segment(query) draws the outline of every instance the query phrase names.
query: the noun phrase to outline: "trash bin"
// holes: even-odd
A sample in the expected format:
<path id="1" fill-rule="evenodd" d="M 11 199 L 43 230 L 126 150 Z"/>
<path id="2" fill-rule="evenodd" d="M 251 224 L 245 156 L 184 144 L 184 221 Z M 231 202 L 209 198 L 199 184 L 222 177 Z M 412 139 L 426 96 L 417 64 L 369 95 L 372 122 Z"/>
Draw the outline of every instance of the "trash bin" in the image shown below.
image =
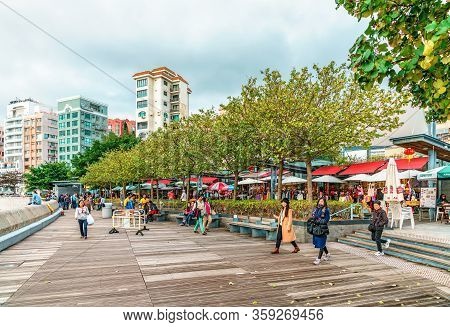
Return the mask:
<path id="1" fill-rule="evenodd" d="M 112 218 L 112 203 L 105 203 L 105 205 L 102 209 L 102 217 L 103 219 Z"/>

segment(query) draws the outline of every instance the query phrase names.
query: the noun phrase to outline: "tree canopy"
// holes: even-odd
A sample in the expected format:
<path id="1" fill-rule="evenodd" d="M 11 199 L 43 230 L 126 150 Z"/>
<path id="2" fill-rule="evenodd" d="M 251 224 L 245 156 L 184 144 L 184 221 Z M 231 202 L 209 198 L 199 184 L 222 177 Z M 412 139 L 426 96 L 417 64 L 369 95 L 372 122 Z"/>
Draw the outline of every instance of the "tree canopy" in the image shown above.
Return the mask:
<path id="1" fill-rule="evenodd" d="M 389 86 L 399 91 L 408 90 L 412 95 L 413 104 L 426 110 L 427 121 L 446 121 L 450 113 L 450 45 L 449 40 L 450 18 L 450 2 L 441 0 L 399 0 L 395 1 L 381 0 L 367 0 L 363 1 L 345 0 L 336 0 L 338 7 L 343 7 L 351 15 L 360 19 L 369 17 L 369 23 L 367 29 L 356 41 L 350 51 L 351 66 L 357 80 L 365 89 L 369 89 L 375 83 L 382 83 L 386 77 L 389 81 Z"/>
<path id="2" fill-rule="evenodd" d="M 46 190 L 52 189 L 53 186 L 52 181 L 59 181 L 68 180 L 70 177 L 70 169 L 65 162 L 55 162 L 53 163 L 45 163 L 40 165 L 36 167 L 32 167 L 29 172 L 24 174 L 24 177 L 27 191 L 31 191 L 35 189 Z"/>
<path id="3" fill-rule="evenodd" d="M 126 150 L 130 149 L 136 145 L 141 140 L 133 134 L 125 133 L 120 137 L 113 133 L 109 133 L 99 141 L 95 141 L 92 146 L 82 153 L 80 153 L 73 158 L 71 162 L 73 170 L 73 175 L 76 177 L 80 177 L 85 175 L 87 171 L 87 167 L 92 164 L 100 160 L 101 157 L 105 155 L 109 152 L 113 150 Z"/>

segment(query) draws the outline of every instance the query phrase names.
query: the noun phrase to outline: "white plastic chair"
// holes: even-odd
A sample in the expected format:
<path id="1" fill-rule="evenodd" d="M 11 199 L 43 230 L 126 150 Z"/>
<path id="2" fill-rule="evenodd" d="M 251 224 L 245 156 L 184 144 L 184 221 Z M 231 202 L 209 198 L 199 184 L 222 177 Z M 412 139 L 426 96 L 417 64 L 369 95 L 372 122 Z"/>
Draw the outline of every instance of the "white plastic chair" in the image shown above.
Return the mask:
<path id="1" fill-rule="evenodd" d="M 440 211 L 439 208 L 436 208 L 436 218 L 435 216 L 436 222 L 437 222 L 439 218 L 440 215 L 441 223 L 443 219 L 445 214 L 445 211 Z"/>
<path id="2" fill-rule="evenodd" d="M 413 230 L 415 228 L 413 212 L 413 208 L 411 207 L 404 207 L 403 209 L 402 207 L 402 212 L 400 220 L 400 230 L 402 229 L 403 223 L 404 220 L 408 220 L 408 218 L 411 222 L 411 226 Z"/>

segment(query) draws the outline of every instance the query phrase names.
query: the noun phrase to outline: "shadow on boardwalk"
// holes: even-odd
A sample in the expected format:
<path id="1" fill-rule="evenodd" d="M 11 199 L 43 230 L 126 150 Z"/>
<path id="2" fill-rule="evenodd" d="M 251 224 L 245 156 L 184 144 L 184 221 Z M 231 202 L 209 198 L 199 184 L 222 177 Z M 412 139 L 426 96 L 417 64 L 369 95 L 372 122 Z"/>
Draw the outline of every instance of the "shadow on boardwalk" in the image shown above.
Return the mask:
<path id="1" fill-rule="evenodd" d="M 136 236 L 133 231 L 108 234 L 111 221 L 99 218 L 96 211 L 96 224 L 89 227 L 89 240 L 80 239 L 77 223 L 73 217 L 73 211 L 68 211 L 63 217 L 43 230 L 14 246 L 0 253 L 0 304 L 7 306 L 257 306 L 449 306 L 450 274 L 441 270 L 418 266 L 395 258 L 374 258 L 365 250 L 353 249 L 341 244 L 329 243 L 333 260 L 315 267 L 312 263 L 317 253 L 310 244 L 301 244 L 301 253 L 290 254 L 290 245 L 283 247 L 280 255 L 269 255 L 274 243 L 233 234 L 223 230 L 214 230 L 206 236 L 193 233 L 191 228 L 181 227 L 171 222 L 153 222 L 143 236 Z"/>

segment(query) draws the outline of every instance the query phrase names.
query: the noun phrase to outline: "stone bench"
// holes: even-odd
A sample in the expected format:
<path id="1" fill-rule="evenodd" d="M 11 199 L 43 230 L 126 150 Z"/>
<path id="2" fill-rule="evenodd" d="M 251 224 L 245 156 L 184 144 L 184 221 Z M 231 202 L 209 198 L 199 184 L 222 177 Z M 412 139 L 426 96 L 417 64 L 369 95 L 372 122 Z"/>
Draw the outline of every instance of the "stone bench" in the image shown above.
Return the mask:
<path id="1" fill-rule="evenodd" d="M 231 232 L 250 235 L 253 237 L 261 237 L 271 241 L 276 240 L 277 227 L 277 223 L 275 219 L 267 219 L 259 217 L 238 217 L 233 219 L 233 221 L 229 223 L 229 228 Z"/>

